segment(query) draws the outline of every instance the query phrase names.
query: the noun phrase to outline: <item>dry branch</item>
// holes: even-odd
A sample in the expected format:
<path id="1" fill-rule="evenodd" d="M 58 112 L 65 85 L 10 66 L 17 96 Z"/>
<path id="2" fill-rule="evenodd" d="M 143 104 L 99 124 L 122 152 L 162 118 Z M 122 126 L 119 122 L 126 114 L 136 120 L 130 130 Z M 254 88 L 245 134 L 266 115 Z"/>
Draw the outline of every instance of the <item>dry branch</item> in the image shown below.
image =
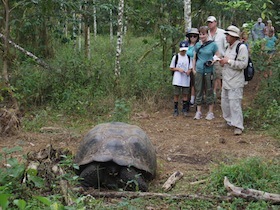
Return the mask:
<path id="1" fill-rule="evenodd" d="M 145 52 L 144 55 L 143 55 L 139 58 L 137 62 L 140 63 L 141 63 L 144 58 L 146 57 L 159 46 L 160 46 L 160 43 L 156 43 L 153 47 L 152 45 L 152 48 Z"/>
<path id="2" fill-rule="evenodd" d="M 10 44 L 15 48 L 22 52 L 28 56 L 34 59 L 36 62 L 37 63 L 41 66 L 49 70 L 52 68 L 49 65 L 39 58 L 32 53 L 26 50 L 12 41 L 10 40 L 8 40 L 9 44 Z M 6 38 L 1 32 L 0 34 L 0 38 L 3 38 L 1 39 L 6 40 Z"/>
<path id="3" fill-rule="evenodd" d="M 229 182 L 228 178 L 226 176 L 224 179 L 224 185 L 227 190 L 228 190 L 230 195 L 237 197 L 243 198 L 247 200 L 261 200 L 268 201 L 274 204 L 280 204 L 280 194 L 267 193 L 267 192 L 257 190 L 253 189 L 246 189 L 239 187 L 235 186 Z"/>
<path id="4" fill-rule="evenodd" d="M 164 190 L 166 192 L 170 190 L 171 190 L 171 188 L 175 185 L 177 181 L 181 179 L 183 177 L 183 173 L 179 171 L 177 171 L 173 173 L 163 185 L 162 187 Z"/>
<path id="5" fill-rule="evenodd" d="M 231 201 L 233 197 L 227 196 L 219 196 L 199 195 L 178 194 L 159 193 L 145 192 L 127 192 L 129 191 L 120 192 L 110 191 L 102 192 L 95 189 L 91 189 L 93 190 L 88 190 L 81 193 L 84 195 L 90 195 L 94 197 L 105 198 L 123 198 L 123 197 L 131 199 L 136 198 L 145 198 L 149 199 L 150 198 L 171 199 L 176 200 L 187 200 L 185 199 L 192 200 L 204 200 L 211 201 L 215 200 L 222 201 Z"/>

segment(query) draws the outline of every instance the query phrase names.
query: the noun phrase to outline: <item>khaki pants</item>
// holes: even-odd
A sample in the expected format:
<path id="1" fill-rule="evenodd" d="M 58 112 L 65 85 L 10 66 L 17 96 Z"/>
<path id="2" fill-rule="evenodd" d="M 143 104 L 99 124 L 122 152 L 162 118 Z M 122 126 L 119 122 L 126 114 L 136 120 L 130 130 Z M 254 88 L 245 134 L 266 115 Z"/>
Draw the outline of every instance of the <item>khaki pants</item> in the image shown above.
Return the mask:
<path id="1" fill-rule="evenodd" d="M 224 89 L 223 87 L 221 95 L 221 106 L 223 114 L 223 118 L 229 123 L 233 126 L 241 129 L 242 130 L 244 129 L 243 122 L 242 104 L 241 104 L 243 96 L 243 88 L 229 89 Z"/>
<path id="2" fill-rule="evenodd" d="M 198 71 L 195 75 L 195 83 L 196 99 L 195 101 L 196 105 L 201 105 L 204 94 L 205 94 L 206 100 L 206 104 L 209 105 L 214 103 L 213 83 L 213 74 L 211 73 L 200 73 Z"/>

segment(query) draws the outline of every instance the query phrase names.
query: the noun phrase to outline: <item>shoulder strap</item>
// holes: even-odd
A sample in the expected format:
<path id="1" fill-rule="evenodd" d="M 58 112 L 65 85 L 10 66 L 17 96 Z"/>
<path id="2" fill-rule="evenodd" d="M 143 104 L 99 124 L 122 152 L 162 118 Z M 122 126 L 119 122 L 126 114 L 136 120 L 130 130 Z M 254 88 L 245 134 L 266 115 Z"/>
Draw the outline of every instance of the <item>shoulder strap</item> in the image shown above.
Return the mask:
<path id="1" fill-rule="evenodd" d="M 239 43 L 238 44 L 236 48 L 236 54 L 235 61 L 237 58 L 240 46 L 242 43 L 241 42 Z"/>
<path id="2" fill-rule="evenodd" d="M 177 65 L 178 61 L 178 57 L 179 57 L 177 52 L 175 59 L 175 68 Z"/>
<path id="3" fill-rule="evenodd" d="M 175 61 L 175 67 L 177 66 L 178 60 L 178 56 L 179 58 L 178 54 L 176 54 Z M 189 66 L 190 64 L 190 60 L 191 60 L 189 55 L 187 55 L 189 62 Z"/>
<path id="4" fill-rule="evenodd" d="M 199 52 L 201 48 L 202 48 L 212 43 L 213 42 L 215 41 L 212 40 L 210 40 L 200 46 L 198 49 L 196 54 L 198 55 Z M 198 56 L 196 56 L 196 61 L 198 58 Z"/>

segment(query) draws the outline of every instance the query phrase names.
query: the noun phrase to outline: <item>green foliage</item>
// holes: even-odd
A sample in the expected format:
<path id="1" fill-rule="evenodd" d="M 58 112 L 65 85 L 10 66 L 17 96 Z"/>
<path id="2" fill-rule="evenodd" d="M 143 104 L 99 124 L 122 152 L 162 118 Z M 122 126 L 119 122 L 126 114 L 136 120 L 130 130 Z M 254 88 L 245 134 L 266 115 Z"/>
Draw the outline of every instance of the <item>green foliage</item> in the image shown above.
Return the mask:
<path id="1" fill-rule="evenodd" d="M 51 64 L 55 69 L 51 71 L 46 71 L 36 68 L 32 68 L 28 62 L 19 65 L 14 78 L 13 83 L 17 89 L 17 93 L 21 98 L 21 104 L 28 109 L 38 106 L 48 107 L 52 110 L 59 110 L 64 113 L 75 115 L 89 116 L 88 112 L 96 116 L 107 114 L 116 108 L 120 108 L 121 101 L 129 100 L 131 98 L 138 100 L 143 98 L 144 95 L 160 93 L 154 97 L 159 99 L 163 97 L 165 92 L 171 87 L 170 83 L 170 73 L 165 69 L 161 69 L 160 51 L 156 49 L 149 52 L 153 45 L 155 45 L 155 40 L 149 37 L 133 39 L 127 39 L 123 47 L 122 66 L 120 78 L 116 78 L 114 72 L 114 54 L 110 44 L 110 40 L 103 37 L 98 37 L 92 48 L 92 59 L 88 60 L 82 56 L 80 52 L 74 49 L 71 44 L 62 47 L 57 49 L 57 59 Z M 35 114 L 33 124 L 39 126 L 36 121 L 37 117 L 44 115 L 44 112 Z M 137 60 L 148 51 L 149 55 L 140 62 Z M 126 112 L 125 119 L 129 110 L 122 110 Z"/>
<path id="2" fill-rule="evenodd" d="M 245 188 L 251 188 L 273 193 L 279 192 L 280 188 L 279 179 L 280 181 L 280 168 L 279 161 L 275 160 L 267 161 L 260 158 L 248 158 L 237 163 L 232 165 L 221 164 L 216 168 L 212 172 L 210 176 L 210 189 L 213 189 L 219 193 L 223 195 L 226 191 L 223 184 L 224 177 L 227 176 L 231 183 L 238 186 Z"/>
<path id="3" fill-rule="evenodd" d="M 111 119 L 112 121 L 121 122 L 127 122 L 128 124 L 130 117 L 130 112 L 131 110 L 129 104 L 128 105 L 125 99 L 117 99 L 115 103 L 114 111 L 113 111 Z"/>
<path id="4" fill-rule="evenodd" d="M 280 126 L 280 98 L 278 97 L 280 94 L 280 71 L 279 73 L 280 62 L 278 58 L 279 54 L 278 52 L 271 56 L 264 53 L 260 53 L 261 49 L 254 45 L 254 51 L 253 55 L 254 63 L 260 76 L 259 88 L 257 96 L 251 106 L 245 112 L 244 116 L 247 122 L 251 125 L 255 127 L 260 128 L 267 130 L 275 136 L 280 138 L 278 130 Z"/>

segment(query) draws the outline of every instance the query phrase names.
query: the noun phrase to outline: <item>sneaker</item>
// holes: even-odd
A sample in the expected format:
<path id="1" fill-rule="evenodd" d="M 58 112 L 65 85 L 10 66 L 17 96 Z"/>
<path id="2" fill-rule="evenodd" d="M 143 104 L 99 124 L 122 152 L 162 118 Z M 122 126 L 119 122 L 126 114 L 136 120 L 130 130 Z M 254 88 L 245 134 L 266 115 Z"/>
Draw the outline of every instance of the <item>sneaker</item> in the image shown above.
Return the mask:
<path id="1" fill-rule="evenodd" d="M 215 118 L 213 113 L 211 112 L 209 112 L 206 117 L 205 119 L 207 120 L 211 120 Z"/>
<path id="2" fill-rule="evenodd" d="M 202 115 L 201 117 L 202 113 L 200 112 L 196 112 L 194 119 L 198 120 L 201 119 Z"/>
<path id="3" fill-rule="evenodd" d="M 234 135 L 241 135 L 242 134 L 242 130 L 239 128 L 235 128 L 234 133 Z"/>
<path id="4" fill-rule="evenodd" d="M 232 126 L 231 122 L 227 121 L 226 123 L 228 127 L 231 127 Z"/>
<path id="5" fill-rule="evenodd" d="M 182 112 L 185 117 L 187 117 L 188 113 L 186 109 L 183 109 Z"/>
<path id="6" fill-rule="evenodd" d="M 174 116 L 175 117 L 179 115 L 178 109 L 174 109 L 173 117 Z"/>

